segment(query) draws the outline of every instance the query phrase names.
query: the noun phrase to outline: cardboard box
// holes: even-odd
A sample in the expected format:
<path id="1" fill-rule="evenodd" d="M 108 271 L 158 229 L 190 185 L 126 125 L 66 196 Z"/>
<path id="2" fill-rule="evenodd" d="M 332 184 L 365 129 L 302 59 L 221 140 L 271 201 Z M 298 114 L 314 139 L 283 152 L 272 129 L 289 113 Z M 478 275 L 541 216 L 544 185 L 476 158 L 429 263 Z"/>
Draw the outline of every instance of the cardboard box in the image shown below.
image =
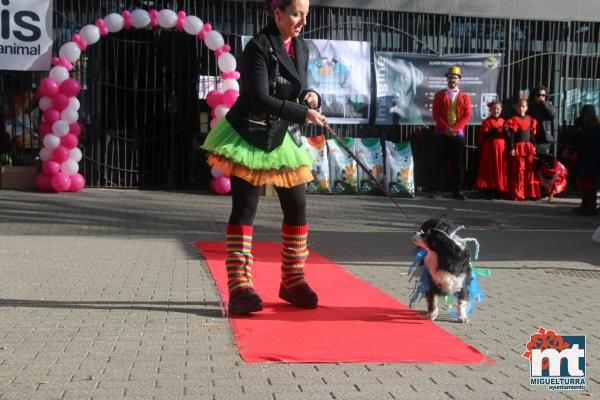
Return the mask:
<path id="1" fill-rule="evenodd" d="M 34 166 L 2 166 L 0 169 L 0 189 L 17 190 L 30 190 L 35 189 L 35 179 L 37 172 L 37 168 Z"/>

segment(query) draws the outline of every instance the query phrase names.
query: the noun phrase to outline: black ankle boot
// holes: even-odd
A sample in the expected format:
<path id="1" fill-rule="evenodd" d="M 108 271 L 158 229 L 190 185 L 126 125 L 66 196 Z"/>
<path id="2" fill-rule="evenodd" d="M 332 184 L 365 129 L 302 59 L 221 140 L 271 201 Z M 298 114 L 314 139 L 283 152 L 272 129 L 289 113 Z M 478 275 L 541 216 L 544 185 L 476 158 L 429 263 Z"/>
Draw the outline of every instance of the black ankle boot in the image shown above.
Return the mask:
<path id="1" fill-rule="evenodd" d="M 279 297 L 292 305 L 296 307 L 308 309 L 313 309 L 317 307 L 318 303 L 318 297 L 316 293 L 306 284 L 302 284 L 297 286 L 293 288 L 293 291 L 286 289 L 281 283 L 279 293 Z"/>
<path id="2" fill-rule="evenodd" d="M 251 288 L 245 288 L 247 289 L 242 289 L 232 295 L 230 295 L 228 307 L 228 315 L 244 315 L 249 313 L 263 310 L 263 304 L 262 300 L 256 292 Z"/>

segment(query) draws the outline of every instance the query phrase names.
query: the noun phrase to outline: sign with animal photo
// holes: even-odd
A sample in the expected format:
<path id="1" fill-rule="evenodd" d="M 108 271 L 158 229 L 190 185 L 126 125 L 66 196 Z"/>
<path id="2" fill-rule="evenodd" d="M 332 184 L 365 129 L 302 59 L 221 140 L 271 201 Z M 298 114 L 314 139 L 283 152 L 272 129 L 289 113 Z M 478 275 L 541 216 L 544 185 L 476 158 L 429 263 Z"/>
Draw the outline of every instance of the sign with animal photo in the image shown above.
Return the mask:
<path id="1" fill-rule="evenodd" d="M 456 65 L 461 68 L 462 77 L 459 88 L 471 96 L 472 104 L 472 117 L 469 124 L 479 125 L 487 116 L 487 102 L 499 98 L 499 82 L 502 63 L 502 54 L 465 54 L 440 56 L 421 54 L 384 52 L 375 52 L 376 86 L 377 90 L 375 123 L 383 125 L 434 125 L 431 111 L 434 96 L 437 91 L 444 90 L 447 86 L 446 74 L 448 67 Z"/>
<path id="2" fill-rule="evenodd" d="M 52 53 L 52 18 L 53 0 L 3 0 L 0 5 L 0 23 L 1 27 L 0 44 L 0 70 L 37 71 L 46 71 L 50 69 Z"/>
<path id="3" fill-rule="evenodd" d="M 392 196 L 403 197 L 414 197 L 415 190 L 414 181 L 414 164 L 410 142 L 394 143 L 390 141 L 385 141 L 386 162 L 385 163 L 385 184 L 389 192 Z"/>
<path id="4" fill-rule="evenodd" d="M 367 42 L 311 39 L 307 40 L 309 51 L 308 74 L 308 87 L 315 89 L 322 97 L 322 112 L 327 115 L 330 123 L 351 124 L 368 123 L 370 114 L 371 94 L 371 44 Z"/>
<path id="5" fill-rule="evenodd" d="M 380 138 L 357 138 L 355 141 L 355 147 L 357 157 L 381 183 L 384 179 L 384 165 Z M 362 168 L 358 170 L 359 193 L 364 194 L 380 194 L 381 190 L 377 187 L 376 183 Z"/>
<path id="6" fill-rule="evenodd" d="M 307 184 L 307 193 L 331 193 L 331 186 L 329 176 L 329 164 L 327 150 L 327 142 L 324 135 L 317 135 L 319 136 L 307 137 L 302 136 L 302 141 L 303 145 L 311 155 L 313 159 L 312 173 L 314 178 L 315 179 Z"/>
<path id="7" fill-rule="evenodd" d="M 329 150 L 329 169 L 331 185 L 333 194 L 357 194 L 357 168 L 356 163 L 339 144 L 336 139 L 328 139 L 327 143 Z M 344 143 L 351 151 L 355 152 L 354 139 L 350 137 L 343 137 Z"/>

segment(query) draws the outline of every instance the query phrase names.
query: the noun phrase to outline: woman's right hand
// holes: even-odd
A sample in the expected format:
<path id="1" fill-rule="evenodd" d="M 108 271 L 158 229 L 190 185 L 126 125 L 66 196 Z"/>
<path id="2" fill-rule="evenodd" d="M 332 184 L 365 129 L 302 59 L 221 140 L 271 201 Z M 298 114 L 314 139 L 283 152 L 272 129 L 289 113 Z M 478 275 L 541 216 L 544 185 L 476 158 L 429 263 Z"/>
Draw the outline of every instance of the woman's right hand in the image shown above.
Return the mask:
<path id="1" fill-rule="evenodd" d="M 325 126 L 327 124 L 327 120 L 325 116 L 319 112 L 313 109 L 309 109 L 306 115 L 306 120 L 309 122 L 321 127 Z"/>

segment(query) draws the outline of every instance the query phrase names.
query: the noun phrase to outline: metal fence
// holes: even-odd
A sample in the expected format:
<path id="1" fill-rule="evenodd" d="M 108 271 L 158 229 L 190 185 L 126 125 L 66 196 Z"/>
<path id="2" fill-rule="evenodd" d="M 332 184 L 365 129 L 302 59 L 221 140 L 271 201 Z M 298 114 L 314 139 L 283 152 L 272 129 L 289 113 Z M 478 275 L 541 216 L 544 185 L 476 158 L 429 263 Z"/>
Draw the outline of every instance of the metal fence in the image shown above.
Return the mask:
<path id="1" fill-rule="evenodd" d="M 81 143 L 84 156 L 82 167 L 88 186 L 105 187 L 182 188 L 201 187 L 207 184 L 208 173 L 198 148 L 208 130 L 208 108 L 198 98 L 199 76 L 217 76 L 216 60 L 205 47 L 185 33 L 170 31 L 133 30 L 109 35 L 88 49 L 76 67 L 83 84 L 81 117 L 84 130 Z M 305 38 L 369 41 L 374 50 L 432 54 L 503 53 L 505 62 L 501 77 L 501 94 L 504 99 L 519 97 L 538 84 L 547 85 L 558 114 L 555 124 L 564 138 L 582 104 L 591 103 L 600 106 L 599 90 L 600 22 L 582 22 L 516 20 L 323 7 L 313 7 L 303 34 Z M 82 26 L 108 14 L 126 9 L 147 8 L 183 10 L 213 24 L 237 53 L 241 47 L 241 36 L 255 34 L 267 21 L 261 2 L 217 0 L 145 1 L 54 0 L 55 51 Z M 40 115 L 35 109 L 34 87 L 44 74 L 2 71 L 0 85 L 4 113 L 11 142 L 0 140 L 0 154 L 10 151 L 16 164 L 34 164 L 39 144 L 34 130 Z M 411 140 L 418 163 L 416 181 L 418 187 L 427 183 L 428 126 L 378 126 L 372 123 L 362 125 L 338 125 L 333 128 L 347 136 L 374 137 L 396 141 Z M 475 127 L 469 127 L 467 133 L 467 177 L 472 176 L 476 164 Z M 307 135 L 322 133 L 311 127 Z"/>

